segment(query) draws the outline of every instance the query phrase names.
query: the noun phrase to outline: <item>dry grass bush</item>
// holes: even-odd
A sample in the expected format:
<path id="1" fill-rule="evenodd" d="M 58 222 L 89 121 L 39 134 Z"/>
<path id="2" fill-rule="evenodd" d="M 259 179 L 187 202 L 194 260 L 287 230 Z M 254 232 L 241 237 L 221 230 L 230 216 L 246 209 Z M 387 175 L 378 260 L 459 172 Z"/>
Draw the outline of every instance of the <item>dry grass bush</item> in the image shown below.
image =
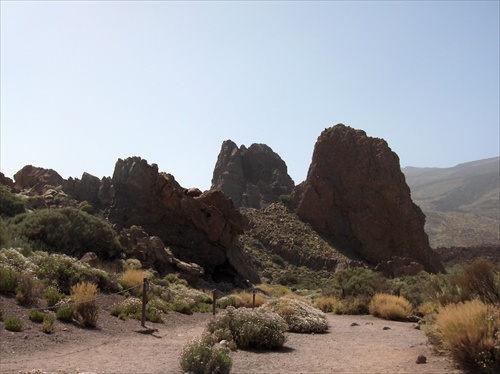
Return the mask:
<path id="1" fill-rule="evenodd" d="M 41 331 L 47 334 L 49 334 L 53 333 L 55 329 L 54 327 L 54 323 L 55 319 L 53 315 L 45 315 L 41 325 L 40 327 Z"/>
<path id="2" fill-rule="evenodd" d="M 473 300 L 462 303 L 452 304 L 439 308 L 439 312 L 435 320 L 435 333 L 445 348 L 449 349 L 454 357 L 460 362 L 467 365 L 474 365 L 476 369 L 485 372 L 500 372 L 500 308 L 486 304 L 479 300 Z"/>
<path id="3" fill-rule="evenodd" d="M 71 294 L 72 298 L 75 303 L 74 308 L 74 317 L 81 325 L 89 327 L 95 327 L 97 323 L 99 308 L 96 301 L 96 297 L 98 294 L 97 286 L 95 284 L 87 282 L 81 282 L 72 287 Z"/>
<path id="4" fill-rule="evenodd" d="M 389 320 L 405 320 L 412 312 L 412 306 L 408 300 L 403 297 L 386 294 L 376 294 L 372 299 L 369 305 L 369 312 L 374 316 Z"/>
<path id="5" fill-rule="evenodd" d="M 142 288 L 145 278 L 150 278 L 151 274 L 146 270 L 130 268 L 125 271 L 118 279 L 124 288 L 136 287 L 131 290 L 133 295 L 138 296 L 142 294 Z"/>
<path id="6" fill-rule="evenodd" d="M 288 325 L 288 331 L 292 332 L 307 333 L 320 333 L 325 332 L 328 328 L 328 322 L 324 313 L 320 310 L 305 302 L 296 299 L 283 297 L 285 298 L 274 299 L 268 302 L 264 307 L 280 315 L 285 320 Z"/>
<path id="7" fill-rule="evenodd" d="M 207 333 L 217 335 L 217 339 L 222 337 L 227 340 L 235 343 L 237 347 L 242 348 L 275 349 L 281 347 L 284 343 L 286 339 L 285 333 L 288 327 L 283 318 L 276 313 L 262 307 L 253 309 L 243 308 L 236 309 L 229 306 L 226 310 L 221 312 L 207 324 Z"/>
<path id="8" fill-rule="evenodd" d="M 261 294 L 256 292 L 255 295 L 255 305 L 253 299 L 253 292 L 245 291 L 237 291 L 233 294 L 236 296 L 236 305 L 232 305 L 238 308 L 243 307 L 250 308 L 254 307 L 258 307 L 262 305 L 266 302 L 266 298 Z"/>
<path id="9" fill-rule="evenodd" d="M 417 314 L 421 316 L 426 316 L 437 313 L 439 305 L 434 302 L 430 301 L 427 301 L 418 306 L 417 310 Z"/>
<path id="10" fill-rule="evenodd" d="M 344 309 L 344 305 L 342 301 L 338 298 L 333 296 L 320 296 L 314 300 L 313 305 L 325 313 L 342 314 Z"/>

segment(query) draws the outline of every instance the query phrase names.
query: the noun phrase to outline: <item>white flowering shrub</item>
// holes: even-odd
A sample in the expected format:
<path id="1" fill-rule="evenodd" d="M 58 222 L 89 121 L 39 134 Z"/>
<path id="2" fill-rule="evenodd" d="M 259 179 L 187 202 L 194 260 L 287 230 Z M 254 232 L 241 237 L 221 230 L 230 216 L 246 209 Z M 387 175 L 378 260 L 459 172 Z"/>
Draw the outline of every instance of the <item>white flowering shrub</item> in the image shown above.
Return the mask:
<path id="1" fill-rule="evenodd" d="M 214 346 L 210 340 L 201 338 L 203 339 L 193 341 L 187 344 L 183 349 L 180 358 L 180 365 L 183 372 L 188 372 L 198 374 L 229 374 L 232 366 L 232 361 L 226 349 Z"/>
<path id="2" fill-rule="evenodd" d="M 286 298 L 280 298 L 269 301 L 263 308 L 268 309 L 280 315 L 286 322 L 288 326 L 288 331 L 302 333 L 320 333 L 325 332 L 328 328 L 328 322 L 325 313 L 309 304 L 298 299 Z"/>
<path id="3" fill-rule="evenodd" d="M 218 314 L 215 319 L 208 323 L 207 330 L 210 333 L 215 333 L 231 337 L 238 348 L 246 348 L 273 349 L 281 347 L 284 343 L 286 339 L 285 333 L 288 327 L 284 319 L 277 314 L 268 309 L 260 307 L 255 309 L 243 308 L 236 309 L 230 306 L 224 311 Z"/>
<path id="4" fill-rule="evenodd" d="M 124 320 L 130 318 L 139 319 L 140 321 L 142 314 L 142 301 L 139 299 L 134 297 L 130 297 L 119 303 L 115 305 L 111 308 L 110 314 Z"/>

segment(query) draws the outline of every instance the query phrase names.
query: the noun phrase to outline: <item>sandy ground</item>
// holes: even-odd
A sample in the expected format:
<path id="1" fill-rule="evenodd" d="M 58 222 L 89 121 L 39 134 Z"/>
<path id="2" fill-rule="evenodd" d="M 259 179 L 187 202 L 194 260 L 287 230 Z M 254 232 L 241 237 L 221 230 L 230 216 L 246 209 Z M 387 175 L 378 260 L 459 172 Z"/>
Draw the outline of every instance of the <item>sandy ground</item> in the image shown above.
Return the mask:
<path id="1" fill-rule="evenodd" d="M 98 329 L 83 329 L 73 324 L 64 324 L 57 322 L 55 333 L 48 335 L 40 331 L 40 327 L 27 319 L 27 310 L 23 311 L 24 331 L 14 333 L 5 330 L 0 321 L 0 340 L 1 346 L 0 373 L 13 373 L 35 371 L 50 373 L 125 373 L 177 374 L 182 372 L 179 366 L 179 356 L 184 345 L 189 341 L 200 336 L 212 314 L 198 314 L 188 316 L 177 313 L 170 313 L 164 316 L 165 324 L 147 324 L 159 330 L 153 334 L 144 334 L 137 332 L 143 330 L 137 320 L 122 321 L 110 315 L 107 310 L 116 300 L 110 298 L 105 304 L 99 318 Z M 447 355 L 437 353 L 429 343 L 423 332 L 414 328 L 415 324 L 382 320 L 371 316 L 346 316 L 328 315 L 330 330 L 323 334 L 288 334 L 284 347 L 276 351 L 241 350 L 231 353 L 233 364 L 232 372 L 245 374 L 258 373 L 276 374 L 309 373 L 463 373 Z M 1 305 L 4 310 L 4 318 L 9 315 L 9 308 L 18 308 L 11 299 L 0 298 Z M 417 364 L 416 360 L 419 355 L 427 356 L 427 364 Z"/>

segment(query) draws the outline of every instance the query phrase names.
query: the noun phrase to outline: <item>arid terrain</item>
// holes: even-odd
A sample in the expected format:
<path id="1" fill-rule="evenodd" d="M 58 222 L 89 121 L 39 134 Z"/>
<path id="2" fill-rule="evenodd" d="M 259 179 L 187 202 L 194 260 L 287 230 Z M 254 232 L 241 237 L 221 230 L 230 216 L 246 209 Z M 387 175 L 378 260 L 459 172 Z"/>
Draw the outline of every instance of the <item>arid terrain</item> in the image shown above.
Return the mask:
<path id="1" fill-rule="evenodd" d="M 109 307 L 120 300 L 121 296 L 107 296 L 100 299 L 101 310 L 97 329 L 84 329 L 74 324 L 56 323 L 55 333 L 48 335 L 40 331 L 39 325 L 30 322 L 26 316 L 27 310 L 21 314 L 24 321 L 24 329 L 20 332 L 7 332 L 0 321 L 1 347 L 0 373 L 12 373 L 36 371 L 51 373 L 181 373 L 179 358 L 181 350 L 187 342 L 200 336 L 212 314 L 208 313 L 189 316 L 173 312 L 165 315 L 163 324 L 152 324 L 148 322 L 147 326 L 159 330 L 151 334 L 140 333 L 143 329 L 137 320 L 123 321 L 109 314 Z M 328 315 L 329 331 L 323 334 L 288 334 L 284 347 L 276 351 L 242 350 L 230 353 L 233 360 L 232 373 L 434 373 L 463 373 L 446 354 L 437 352 L 429 343 L 424 333 L 411 323 L 388 321 L 369 316 Z M 14 300 L 1 296 L 0 301 L 6 317 L 12 309 L 20 308 Z M 418 355 L 425 355 L 428 361 L 424 364 L 416 364 Z"/>

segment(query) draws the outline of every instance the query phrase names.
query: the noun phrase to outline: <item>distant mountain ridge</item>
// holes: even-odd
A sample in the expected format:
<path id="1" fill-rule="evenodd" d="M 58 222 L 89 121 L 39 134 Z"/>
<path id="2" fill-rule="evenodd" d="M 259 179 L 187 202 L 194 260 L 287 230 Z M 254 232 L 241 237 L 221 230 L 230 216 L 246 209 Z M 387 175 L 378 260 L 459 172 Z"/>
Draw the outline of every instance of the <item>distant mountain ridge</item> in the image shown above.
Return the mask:
<path id="1" fill-rule="evenodd" d="M 420 206 L 427 218 L 425 228 L 432 247 L 471 246 L 482 244 L 500 245 L 500 157 L 486 159 L 464 163 L 448 168 L 428 168 L 406 167 L 402 169 L 411 192 L 413 201 Z"/>

